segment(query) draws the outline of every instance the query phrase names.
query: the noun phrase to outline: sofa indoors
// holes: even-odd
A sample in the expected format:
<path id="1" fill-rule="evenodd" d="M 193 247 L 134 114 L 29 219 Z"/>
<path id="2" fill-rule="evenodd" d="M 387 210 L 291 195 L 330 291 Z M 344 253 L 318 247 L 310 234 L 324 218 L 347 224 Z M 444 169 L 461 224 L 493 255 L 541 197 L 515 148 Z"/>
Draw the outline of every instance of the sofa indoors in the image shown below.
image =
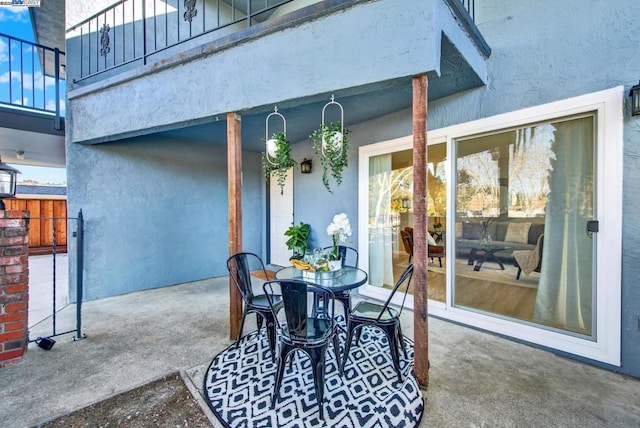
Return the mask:
<path id="1" fill-rule="evenodd" d="M 496 256 L 505 261 L 509 262 L 513 261 L 512 255 L 513 251 L 520 250 L 533 250 L 536 246 L 537 241 L 539 236 L 544 233 L 544 224 L 542 218 L 521 218 L 504 220 L 486 219 L 478 218 L 465 221 L 456 222 L 456 255 L 459 257 L 468 257 L 472 249 L 480 246 L 482 238 L 484 234 L 484 227 L 483 222 L 488 222 L 486 229 L 491 238 L 492 245 L 502 245 L 508 248 L 495 253 Z"/>

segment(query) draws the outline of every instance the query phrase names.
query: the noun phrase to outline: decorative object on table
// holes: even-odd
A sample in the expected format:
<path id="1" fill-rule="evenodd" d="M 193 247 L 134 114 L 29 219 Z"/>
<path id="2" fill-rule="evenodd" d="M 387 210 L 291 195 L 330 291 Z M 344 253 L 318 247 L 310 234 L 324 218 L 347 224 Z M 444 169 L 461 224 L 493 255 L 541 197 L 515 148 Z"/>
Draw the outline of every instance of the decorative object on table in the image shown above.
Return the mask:
<path id="1" fill-rule="evenodd" d="M 309 281 L 334 279 L 338 276 L 340 268 L 335 268 L 335 265 L 331 266 L 328 258 L 329 250 L 315 249 L 313 253 L 305 255 L 303 259 L 290 259 L 291 264 L 298 270 L 302 271 L 302 278 Z"/>
<path id="2" fill-rule="evenodd" d="M 296 165 L 296 163 L 291 156 L 290 142 L 286 139 L 286 120 L 282 114 L 278 113 L 278 109 L 276 105 L 273 113 L 269 114 L 266 119 L 265 128 L 266 151 L 262 153 L 262 162 L 266 180 L 269 181 L 273 172 L 276 177 L 277 182 L 281 189 L 282 194 L 288 171 L 288 170 Z M 269 139 L 269 120 L 273 115 L 281 118 L 283 122 L 283 131 L 279 133 L 275 133 Z"/>
<path id="3" fill-rule="evenodd" d="M 402 374 L 398 347 L 402 348 L 405 358 L 408 358 L 401 327 L 400 320 L 400 315 L 403 308 L 412 277 L 413 273 L 413 264 L 409 264 L 397 281 L 387 299 L 383 305 L 376 303 L 364 300 L 360 302 L 350 311 L 347 322 L 347 335 L 342 365 L 343 372 L 348 359 L 354 333 L 357 331 L 356 342 L 356 346 L 359 342 L 362 329 L 366 326 L 373 327 L 383 332 L 388 341 L 392 359 L 393 366 L 397 374 L 399 382 L 402 382 Z M 403 292 L 404 296 L 399 310 L 391 307 L 390 304 L 395 294 L 403 283 L 405 287 Z"/>
<path id="4" fill-rule="evenodd" d="M 288 249 L 293 251 L 293 254 L 290 259 L 302 259 L 309 248 L 308 244 L 309 236 L 311 228 L 309 224 L 301 222 L 297 225 L 292 225 L 285 231 L 284 235 L 290 237 L 285 243 Z"/>
<path id="5" fill-rule="evenodd" d="M 338 273 L 346 266 L 358 267 L 359 254 L 358 251 L 354 248 L 342 245 L 338 245 L 338 251 L 340 255 L 341 269 L 333 272 Z M 350 293 L 349 289 L 344 291 L 334 291 L 335 299 L 343 305 L 345 316 L 346 317 L 351 307 Z M 332 247 L 326 247 L 322 250 L 332 250 Z"/>
<path id="6" fill-rule="evenodd" d="M 315 153 L 319 156 L 323 169 L 322 181 L 327 190 L 332 193 L 331 187 L 328 174 L 331 169 L 331 175 L 338 186 L 342 183 L 342 172 L 348 165 L 348 157 L 347 155 L 349 146 L 347 137 L 349 130 L 344 128 L 344 111 L 342 107 L 335 99 L 332 94 L 331 101 L 324 106 L 322 112 L 322 122 L 320 128 L 313 131 L 309 138 L 312 140 Z M 327 106 L 336 105 L 340 111 L 340 121 L 327 123 L 325 121 L 325 113 Z"/>
<path id="7" fill-rule="evenodd" d="M 241 339 L 246 316 L 251 313 L 255 313 L 258 330 L 262 329 L 262 323 L 264 319 L 267 332 L 270 348 L 272 360 L 275 360 L 276 322 L 276 318 L 272 309 L 265 295 L 254 295 L 251 279 L 251 272 L 256 271 L 261 271 L 261 275 L 268 278 L 265 266 L 261 258 L 257 255 L 253 253 L 243 252 L 231 256 L 227 261 L 227 267 L 231 278 L 241 294 L 244 304 L 242 319 L 237 341 Z M 281 308 L 283 304 L 282 299 L 278 296 L 272 296 L 273 308 Z"/>
<path id="8" fill-rule="evenodd" d="M 493 222 L 494 218 L 488 218 L 488 219 L 482 222 L 481 221 L 482 227 L 482 232 L 480 238 L 481 244 L 485 246 L 490 246 L 492 242 L 492 238 L 491 234 L 489 230 L 489 225 Z"/>
<path id="9" fill-rule="evenodd" d="M 331 250 L 328 256 L 330 262 L 341 262 L 332 264 L 332 270 L 337 270 L 342 266 L 340 250 L 339 251 L 340 243 L 345 243 L 348 237 L 352 235 L 352 229 L 348 217 L 345 213 L 342 213 L 334 215 L 332 223 L 329 224 L 327 228 L 327 233 L 332 239 L 332 243 Z"/>
<path id="10" fill-rule="evenodd" d="M 264 330 L 246 335 L 238 347 L 232 345 L 215 356 L 204 374 L 203 393 L 205 400 L 218 419 L 227 427 L 247 426 L 247 420 L 261 422 L 264 427 L 286 426 L 311 427 L 360 427 L 364 426 L 387 427 L 391 426 L 413 428 L 418 426 L 424 411 L 424 402 L 422 393 L 412 372 L 413 368 L 413 344 L 409 338 L 404 339 L 408 356 L 400 361 L 403 378 L 402 384 L 398 384 L 385 336 L 365 326 L 361 339 L 367 343 L 366 352 L 354 347 L 345 368 L 345 377 L 340 375 L 336 362 L 336 353 L 332 346 L 328 348 L 325 360 L 325 373 L 324 420 L 319 419 L 319 407 L 314 405 L 316 398 L 309 361 L 302 352 L 297 352 L 293 357 L 293 369 L 286 369 L 282 380 L 281 395 L 278 405 L 272 409 L 270 405 L 277 366 L 267 357 L 270 347 Z M 343 318 L 338 314 L 338 325 L 345 326 Z"/>
<path id="11" fill-rule="evenodd" d="M 323 420 L 323 402 L 325 383 L 325 355 L 329 344 L 332 340 L 334 349 L 340 349 L 334 326 L 335 320 L 335 309 L 334 296 L 332 291 L 318 285 L 297 280 L 275 280 L 263 284 L 263 290 L 273 311 L 274 317 L 277 317 L 279 300 L 281 295 L 284 306 L 285 320 L 286 326 L 278 324 L 280 336 L 279 351 L 274 392 L 271 401 L 271 408 L 273 408 L 280 395 L 280 390 L 288 357 L 294 358 L 297 350 L 302 350 L 308 357 L 311 364 L 306 368 L 312 372 L 316 398 L 319 409 L 319 419 Z M 310 303 L 319 299 L 330 303 L 323 314 L 315 313 Z M 336 364 L 340 367 L 337 355 Z"/>

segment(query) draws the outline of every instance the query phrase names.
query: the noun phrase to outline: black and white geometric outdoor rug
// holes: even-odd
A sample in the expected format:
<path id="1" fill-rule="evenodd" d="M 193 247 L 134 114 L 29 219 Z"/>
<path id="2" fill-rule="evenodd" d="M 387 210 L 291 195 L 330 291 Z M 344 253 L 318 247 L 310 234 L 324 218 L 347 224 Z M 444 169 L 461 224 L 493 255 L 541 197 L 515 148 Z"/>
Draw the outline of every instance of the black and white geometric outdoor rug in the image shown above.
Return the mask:
<path id="1" fill-rule="evenodd" d="M 413 343 L 405 338 L 408 359 L 401 353 L 402 382 L 398 382 L 397 375 L 393 368 L 389 346 L 384 334 L 370 334 L 375 331 L 364 327 L 359 345 L 352 344 L 344 378 L 339 375 L 332 344 L 328 348 L 326 359 L 324 410 L 324 420 L 320 420 L 309 359 L 300 351 L 296 352 L 293 369 L 287 363 L 280 394 L 273 410 L 270 405 L 275 382 L 276 365 L 271 360 L 265 329 L 245 336 L 237 347 L 233 344 L 214 358 L 207 371 L 204 381 L 204 392 L 210 407 L 223 424 L 229 427 L 344 427 L 353 428 L 384 427 L 416 427 L 423 414 L 423 398 L 417 382 L 411 373 L 413 366 Z M 344 332 L 340 337 L 342 352 L 345 338 Z"/>

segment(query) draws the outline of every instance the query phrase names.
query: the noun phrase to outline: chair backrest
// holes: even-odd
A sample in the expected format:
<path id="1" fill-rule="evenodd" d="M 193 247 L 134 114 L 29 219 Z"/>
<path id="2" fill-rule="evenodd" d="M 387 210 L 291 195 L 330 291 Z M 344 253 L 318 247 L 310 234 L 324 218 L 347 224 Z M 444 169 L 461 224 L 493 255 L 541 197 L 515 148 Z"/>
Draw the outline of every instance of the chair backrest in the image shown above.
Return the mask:
<path id="1" fill-rule="evenodd" d="M 359 256 L 358 251 L 354 248 L 346 246 L 340 245 L 338 247 L 338 252 L 340 256 L 341 260 L 342 267 L 347 266 L 358 267 L 358 260 Z M 322 248 L 325 250 L 329 250 L 332 249 L 332 246 Z"/>
<path id="2" fill-rule="evenodd" d="M 248 303 L 250 303 L 254 296 L 252 287 L 251 276 L 251 271 L 262 270 L 265 279 L 267 278 L 267 274 L 265 266 L 261 258 L 256 253 L 243 252 L 232 255 L 227 261 L 227 266 L 230 276 L 239 290 L 244 300 Z"/>
<path id="3" fill-rule="evenodd" d="M 299 280 L 273 280 L 263 284 L 264 293 L 267 297 L 270 306 L 275 314 L 277 311 L 275 307 L 276 301 L 273 296 L 281 296 L 284 309 L 284 314 L 287 327 L 283 332 L 290 340 L 298 342 L 308 342 L 310 339 L 309 330 L 313 327 L 308 324 L 313 323 L 315 319 L 321 319 L 329 322 L 332 327 L 335 310 L 334 302 L 335 296 L 331 291 L 318 285 Z M 314 301 L 319 301 L 313 297 L 316 296 L 321 297 L 324 302 L 330 302 L 326 313 L 321 311 L 315 315 L 312 306 Z"/>
<path id="4" fill-rule="evenodd" d="M 410 232 L 404 231 L 406 230 L 401 230 L 400 233 L 401 238 L 404 246 L 405 252 L 412 256 L 413 254 L 413 244 L 412 239 L 409 233 Z"/>
<path id="5" fill-rule="evenodd" d="M 390 304 L 394 296 L 402 284 L 406 283 L 405 290 L 404 288 L 402 303 L 400 307 L 399 313 L 401 313 L 405 302 L 407 293 L 409 288 L 413 273 L 414 267 L 411 262 L 405 269 L 395 284 L 392 290 L 384 304 L 377 318 L 378 322 L 380 320 L 383 314 L 387 311 Z"/>

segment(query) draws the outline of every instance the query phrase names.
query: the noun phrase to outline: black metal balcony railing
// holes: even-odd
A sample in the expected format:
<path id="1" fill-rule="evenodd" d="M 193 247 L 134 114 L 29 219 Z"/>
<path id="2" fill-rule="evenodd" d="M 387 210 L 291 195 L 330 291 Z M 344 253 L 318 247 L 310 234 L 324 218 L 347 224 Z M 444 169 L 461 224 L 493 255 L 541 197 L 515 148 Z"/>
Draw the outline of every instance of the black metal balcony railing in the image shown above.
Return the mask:
<path id="1" fill-rule="evenodd" d="M 78 76 L 73 81 L 78 81 L 126 64 L 137 61 L 147 62 L 148 57 L 203 35 L 216 32 L 222 37 L 266 20 L 275 13 L 276 9 L 295 0 L 122 0 L 114 5 L 96 14 L 67 30 L 67 41 L 72 41 L 79 50 L 81 66 L 74 74 Z"/>
<path id="2" fill-rule="evenodd" d="M 463 5 L 463 6 L 469 14 L 472 20 L 475 21 L 475 0 L 459 0 Z"/>
<path id="3" fill-rule="evenodd" d="M 55 128 L 61 130 L 61 110 L 64 106 L 64 91 L 61 87 L 64 80 L 63 57 L 65 53 L 55 48 L 48 47 L 0 33 L 0 104 L 13 108 L 19 108 L 31 111 L 43 112 L 55 115 Z"/>
<path id="4" fill-rule="evenodd" d="M 67 44 L 72 43 L 79 53 L 80 65 L 73 73 L 75 82 L 94 76 L 123 65 L 139 61 L 145 64 L 150 56 L 209 33 L 216 32 L 216 36 L 223 37 L 286 12 L 281 7 L 296 0 L 122 0 L 105 9 L 67 30 Z M 475 0 L 446 0 L 458 5 L 457 9 L 466 10 L 473 21 Z M 287 12 L 295 10 L 294 6 L 287 8 Z M 307 5 L 308 1 L 300 4 Z"/>

